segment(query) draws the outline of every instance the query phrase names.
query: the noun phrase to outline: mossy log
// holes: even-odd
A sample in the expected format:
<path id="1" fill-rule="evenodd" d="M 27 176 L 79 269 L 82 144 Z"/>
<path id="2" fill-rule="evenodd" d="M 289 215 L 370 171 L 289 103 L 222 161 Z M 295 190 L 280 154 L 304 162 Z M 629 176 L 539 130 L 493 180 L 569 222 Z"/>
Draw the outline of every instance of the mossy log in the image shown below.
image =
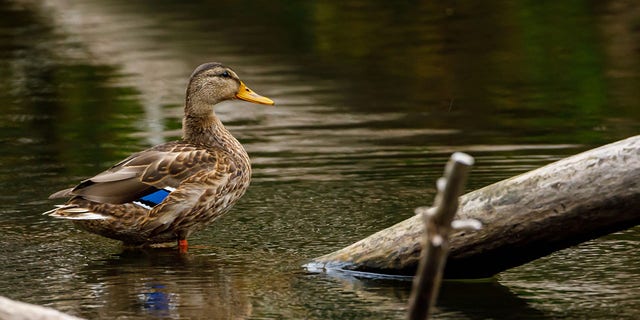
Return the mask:
<path id="1" fill-rule="evenodd" d="M 478 219 L 484 227 L 479 231 L 459 231 L 451 235 L 449 255 L 444 273 L 445 278 L 485 278 L 567 247 L 614 232 L 632 227 L 640 223 L 640 135 L 629 138 L 566 158 L 537 169 L 463 195 L 460 199 L 458 219 Z M 414 275 L 419 261 L 424 225 L 420 216 L 414 216 L 338 251 L 314 259 L 306 266 L 310 270 L 346 270 L 398 275 Z"/>

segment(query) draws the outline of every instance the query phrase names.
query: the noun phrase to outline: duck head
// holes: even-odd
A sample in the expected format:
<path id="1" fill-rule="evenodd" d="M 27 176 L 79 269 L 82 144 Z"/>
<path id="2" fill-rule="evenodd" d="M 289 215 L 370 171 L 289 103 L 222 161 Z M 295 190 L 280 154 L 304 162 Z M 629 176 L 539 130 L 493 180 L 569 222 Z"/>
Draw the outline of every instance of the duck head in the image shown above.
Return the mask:
<path id="1" fill-rule="evenodd" d="M 274 101 L 258 94 L 253 91 L 244 84 L 233 70 L 219 63 L 212 62 L 203 64 L 196 68 L 190 78 L 187 89 L 185 110 L 188 114 L 195 115 L 199 115 L 210 114 L 212 106 L 223 101 L 237 99 L 259 104 L 274 105 Z"/>

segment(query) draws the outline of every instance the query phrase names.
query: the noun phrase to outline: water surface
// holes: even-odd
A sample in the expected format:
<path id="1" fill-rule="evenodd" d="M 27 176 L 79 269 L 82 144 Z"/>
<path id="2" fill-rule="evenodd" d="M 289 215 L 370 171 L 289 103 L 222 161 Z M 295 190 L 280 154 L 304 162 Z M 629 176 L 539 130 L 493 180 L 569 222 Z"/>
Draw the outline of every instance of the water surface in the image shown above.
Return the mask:
<path id="1" fill-rule="evenodd" d="M 0 294 L 92 319 L 204 318 L 301 319 L 403 319 L 411 283 L 407 281 L 307 273 L 301 266 L 311 258 L 340 248 L 412 215 L 415 207 L 432 203 L 435 184 L 451 151 L 466 151 L 477 159 L 467 189 L 472 190 L 593 147 L 637 134 L 640 127 L 640 32 L 640 6 L 629 1 L 543 3 L 496 1 L 480 4 L 445 2 L 375 3 L 360 1 L 272 1 L 242 2 L 195 1 L 185 4 L 168 1 L 0 1 L 0 146 L 0 230 Z M 79 231 L 68 223 L 40 215 L 55 203 L 46 196 L 99 172 L 133 152 L 178 137 L 185 82 L 195 66 L 206 61 L 220 61 L 233 67 L 252 89 L 277 101 L 275 109 L 233 101 L 215 110 L 250 153 L 254 169 L 252 187 L 231 212 L 209 228 L 193 236 L 189 254 L 182 255 L 171 249 L 125 251 L 116 242 Z M 640 311 L 640 231 L 637 227 L 574 247 L 481 281 L 445 281 L 434 319 L 633 319 Z"/>

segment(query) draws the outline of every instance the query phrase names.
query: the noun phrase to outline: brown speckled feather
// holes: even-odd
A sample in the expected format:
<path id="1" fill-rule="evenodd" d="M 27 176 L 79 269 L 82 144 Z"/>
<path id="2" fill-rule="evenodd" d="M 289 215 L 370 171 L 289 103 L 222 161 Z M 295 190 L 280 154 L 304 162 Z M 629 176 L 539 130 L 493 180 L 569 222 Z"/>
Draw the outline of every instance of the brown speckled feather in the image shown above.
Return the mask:
<path id="1" fill-rule="evenodd" d="M 160 189 L 167 187 L 177 188 L 184 179 L 202 170 L 210 170 L 216 168 L 217 156 L 215 151 L 210 151 L 205 148 L 192 145 L 184 141 L 174 141 L 135 154 L 94 177 L 84 181 L 70 191 L 72 195 L 81 196 L 85 199 L 101 203 L 121 204 L 134 201 L 154 187 Z"/>

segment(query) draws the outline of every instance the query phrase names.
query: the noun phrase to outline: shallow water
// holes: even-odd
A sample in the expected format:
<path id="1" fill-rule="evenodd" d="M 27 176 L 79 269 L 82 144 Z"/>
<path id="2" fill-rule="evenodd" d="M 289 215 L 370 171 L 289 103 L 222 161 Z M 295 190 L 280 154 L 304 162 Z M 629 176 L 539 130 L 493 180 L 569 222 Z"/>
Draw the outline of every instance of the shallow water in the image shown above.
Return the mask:
<path id="1" fill-rule="evenodd" d="M 435 181 L 451 151 L 465 151 L 477 158 L 467 188 L 472 190 L 590 148 L 637 134 L 640 127 L 640 31 L 640 6 L 629 1 L 618 1 L 514 4 L 504 0 L 481 4 L 420 2 L 379 4 L 359 1 L 260 1 L 251 3 L 195 1 L 185 5 L 167 1 L 0 1 L 0 143 L 0 231 L 0 295 L 47 306 L 90 319 L 203 318 L 403 319 L 410 288 L 408 281 L 307 273 L 301 266 L 311 258 L 333 251 L 412 215 L 415 207 L 432 203 Z M 233 67 L 252 89 L 277 101 L 275 109 L 238 102 L 223 104 L 215 110 L 251 155 L 254 171 L 251 188 L 229 214 L 192 238 L 188 256 L 169 249 L 125 251 L 115 242 L 79 231 L 68 223 L 40 215 L 55 203 L 46 196 L 103 170 L 130 153 L 179 136 L 181 108 L 187 78 L 194 67 L 205 61 L 220 61 Z M 637 227 L 573 247 L 482 281 L 445 281 L 434 319 L 634 319 L 640 312 L 640 231 Z"/>

